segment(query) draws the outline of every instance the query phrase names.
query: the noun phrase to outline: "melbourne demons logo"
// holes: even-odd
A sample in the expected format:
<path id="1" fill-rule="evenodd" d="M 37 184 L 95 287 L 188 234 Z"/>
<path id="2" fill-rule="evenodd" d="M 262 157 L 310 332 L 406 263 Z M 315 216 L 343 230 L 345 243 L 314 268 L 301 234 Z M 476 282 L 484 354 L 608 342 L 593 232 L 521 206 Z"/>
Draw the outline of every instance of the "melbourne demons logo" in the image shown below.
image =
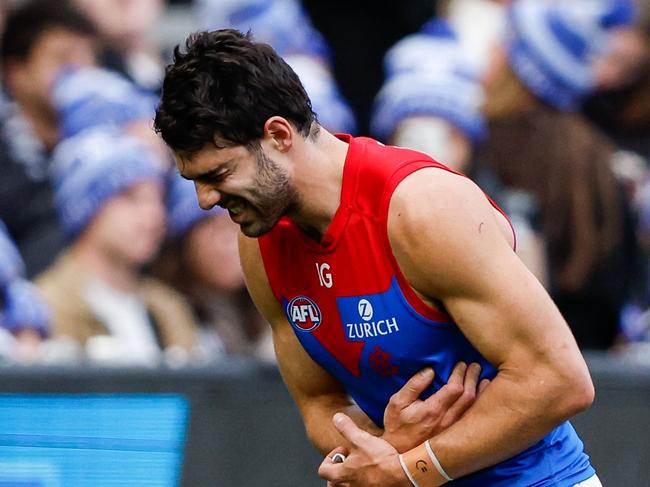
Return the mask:
<path id="1" fill-rule="evenodd" d="M 315 302 L 307 296 L 297 296 L 290 301 L 287 306 L 287 314 L 294 327 L 300 331 L 309 332 L 314 330 L 320 325 L 322 318 L 321 311 Z"/>

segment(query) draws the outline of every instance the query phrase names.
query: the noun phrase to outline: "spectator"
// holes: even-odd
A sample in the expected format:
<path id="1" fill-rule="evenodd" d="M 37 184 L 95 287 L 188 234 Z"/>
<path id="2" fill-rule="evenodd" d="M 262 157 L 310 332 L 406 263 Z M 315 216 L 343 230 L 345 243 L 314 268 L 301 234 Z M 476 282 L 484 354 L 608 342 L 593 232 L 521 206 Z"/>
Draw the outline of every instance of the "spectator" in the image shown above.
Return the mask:
<path id="1" fill-rule="evenodd" d="M 91 358 L 113 363 L 156 364 L 161 358 L 161 352 L 174 359 L 187 360 L 195 344 L 195 322 L 190 309 L 180 296 L 157 280 L 143 277 L 140 270 L 157 254 L 164 232 L 163 185 L 160 164 L 153 152 L 141 142 L 118 132 L 103 129 L 87 130 L 63 142 L 56 150 L 53 167 L 53 178 L 56 187 L 55 200 L 63 226 L 71 242 L 70 249 L 36 280 L 53 310 L 55 335 L 71 337 L 82 344 Z"/>
<path id="2" fill-rule="evenodd" d="M 570 325 L 582 348 L 610 348 L 617 334 L 620 310 L 629 288 L 629 280 L 636 253 L 628 204 L 611 168 L 614 146 L 578 114 L 570 111 L 578 109 L 584 97 L 595 90 L 595 70 L 592 61 L 607 40 L 606 33 L 594 17 L 591 23 L 575 18 L 575 5 L 571 4 L 518 0 L 509 7 L 509 33 L 502 49 L 495 52 L 486 81 L 487 98 L 484 109 L 488 118 L 490 135 L 483 154 L 497 174 L 507 186 L 528 191 L 536 200 L 540 209 L 541 226 L 548 250 L 550 292 Z M 583 49 L 573 49 L 578 43 Z"/>
<path id="3" fill-rule="evenodd" d="M 646 179 L 639 187 L 636 196 L 637 209 L 639 217 L 638 221 L 637 234 L 639 245 L 643 253 L 643 264 L 640 266 L 642 270 L 639 277 L 638 287 L 624 307 L 621 320 L 621 345 L 628 347 L 636 343 L 643 342 L 650 345 L 650 179 L 646 172 Z"/>
<path id="4" fill-rule="evenodd" d="M 89 20 L 64 0 L 30 0 L 9 13 L 2 38 L 0 50 L 5 87 L 32 132 L 47 151 L 51 150 L 59 139 L 58 128 L 58 119 L 50 101 L 50 90 L 55 76 L 63 65 L 90 65 L 95 63 L 95 31 Z M 46 168 L 37 168 L 40 174 L 46 174 Z"/>
<path id="5" fill-rule="evenodd" d="M 100 32 L 102 43 L 100 56 L 101 64 L 106 67 L 122 73 L 142 88 L 154 92 L 158 91 L 164 73 L 162 56 L 153 33 L 160 19 L 164 2 L 160 0 L 74 0 L 77 5 L 91 18 Z"/>
<path id="6" fill-rule="evenodd" d="M 371 127 L 374 136 L 389 143 L 422 151 L 458 171 L 466 171 L 472 152 L 472 147 L 482 141 L 486 135 L 484 119 L 480 110 L 483 99 L 483 94 L 479 81 L 458 38 L 445 21 L 434 19 L 423 26 L 420 32 L 402 39 L 386 55 L 387 82 L 377 96 Z"/>
<path id="7" fill-rule="evenodd" d="M 49 100 L 50 85 L 57 71 L 65 64 L 92 64 L 94 60 L 94 29 L 88 20 L 65 1 L 57 0 L 32 0 L 22 3 L 8 13 L 0 49 L 4 87 L 9 98 L 0 97 L 0 216 L 5 222 L 25 261 L 28 277 L 33 276 L 50 264 L 63 246 L 64 242 L 53 205 L 51 189 L 47 180 L 49 153 L 59 138 L 57 119 Z"/>
<path id="8" fill-rule="evenodd" d="M 447 0 L 358 0 L 352 2 L 348 0 L 302 0 L 302 4 L 309 13 L 314 25 L 327 39 L 333 53 L 332 67 L 339 88 L 352 107 L 359 127 L 359 134 L 368 134 L 369 120 L 373 99 L 383 83 L 382 60 L 386 50 L 401 38 L 416 31 L 435 14 L 437 4 L 443 3 Z"/>
<path id="9" fill-rule="evenodd" d="M 0 220 L 0 326 L 3 344 L 9 342 L 9 349 L 0 350 L 2 354 L 10 356 L 8 358 L 24 362 L 34 362 L 38 358 L 41 341 L 48 336 L 50 323 L 49 311 L 37 288 L 24 278 L 24 264 L 18 250 L 11 240 L 3 223 Z"/>
<path id="10" fill-rule="evenodd" d="M 58 75 L 52 88 L 52 100 L 61 121 L 61 138 L 69 138 L 87 129 L 99 126 L 117 127 L 130 135 L 140 138 L 159 154 L 159 160 L 164 163 L 165 170 L 171 166 L 171 156 L 163 141 L 153 132 L 152 124 L 157 98 L 123 77 L 119 73 L 96 67 L 86 67 L 80 68 L 66 67 Z"/>
<path id="11" fill-rule="evenodd" d="M 237 242 L 238 226 L 233 223 L 225 210 L 218 207 L 205 211 L 200 209 L 193 184 L 174 173 L 170 183 L 167 206 L 169 241 L 154 268 L 158 275 L 182 292 L 192 304 L 201 322 L 200 350 L 204 360 L 213 360 L 224 354 L 244 354 L 268 361 L 274 360 L 269 328 L 253 304 L 245 288 L 238 255 Z"/>
<path id="12" fill-rule="evenodd" d="M 647 39 L 639 27 L 638 9 L 635 0 L 600 0 L 595 2 L 592 15 L 596 15 L 601 26 L 608 31 L 607 45 L 602 55 L 597 57 L 594 62 L 596 77 L 596 84 L 599 91 L 606 91 L 619 89 L 628 86 L 638 79 L 650 53 L 647 43 Z"/>
<path id="13" fill-rule="evenodd" d="M 625 20 L 614 29 L 612 47 L 605 58 L 599 61 L 600 91 L 588 99 L 584 111 L 588 117 L 617 142 L 622 149 L 635 152 L 650 161 L 650 2 L 638 2 L 639 12 L 638 17 L 632 6 L 626 6 L 625 2 L 608 17 Z"/>
<path id="14" fill-rule="evenodd" d="M 340 92 L 332 73 L 329 47 L 323 37 L 313 26 L 307 14 L 298 0 L 197 0 L 195 9 L 201 27 L 207 30 L 229 27 L 245 32 L 251 29 L 257 41 L 270 44 L 279 53 L 298 75 L 310 99 L 321 124 L 330 131 L 352 133 L 356 132 L 356 122 L 353 114 Z"/>
<path id="15" fill-rule="evenodd" d="M 530 201 L 519 191 L 508 191 L 494 185 L 489 174 L 480 173 L 472 164 L 475 149 L 486 137 L 485 121 L 480 110 L 484 95 L 480 84 L 479 69 L 464 43 L 444 20 L 434 19 L 424 25 L 420 32 L 406 37 L 389 50 L 385 59 L 387 82 L 377 96 L 371 127 L 376 137 L 389 143 L 422 151 L 458 171 L 470 174 L 507 210 L 517 234 L 517 253 L 542 283 L 547 283 L 546 260 L 542 239 L 529 221 Z"/>

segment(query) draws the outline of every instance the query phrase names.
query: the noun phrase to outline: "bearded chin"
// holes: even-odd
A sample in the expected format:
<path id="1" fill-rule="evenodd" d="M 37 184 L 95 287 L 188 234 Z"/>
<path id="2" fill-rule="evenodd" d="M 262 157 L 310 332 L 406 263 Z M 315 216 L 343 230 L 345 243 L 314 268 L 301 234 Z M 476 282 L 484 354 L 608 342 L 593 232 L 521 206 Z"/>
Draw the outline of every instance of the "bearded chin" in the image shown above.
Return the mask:
<path id="1" fill-rule="evenodd" d="M 264 206 L 264 212 L 259 208 L 255 208 L 256 218 L 246 225 L 242 225 L 241 230 L 244 235 L 254 238 L 259 237 L 271 231 L 280 219 L 287 214 L 291 205 L 291 200 L 282 198 L 283 199 L 274 198 L 271 204 Z"/>
<path id="2" fill-rule="evenodd" d="M 279 165 L 260 150 L 257 156 L 257 175 L 254 196 L 254 208 L 257 218 L 241 229 L 243 233 L 250 237 L 257 237 L 269 232 L 283 216 L 297 209 L 298 197 L 297 192 L 291 183 L 288 175 Z"/>

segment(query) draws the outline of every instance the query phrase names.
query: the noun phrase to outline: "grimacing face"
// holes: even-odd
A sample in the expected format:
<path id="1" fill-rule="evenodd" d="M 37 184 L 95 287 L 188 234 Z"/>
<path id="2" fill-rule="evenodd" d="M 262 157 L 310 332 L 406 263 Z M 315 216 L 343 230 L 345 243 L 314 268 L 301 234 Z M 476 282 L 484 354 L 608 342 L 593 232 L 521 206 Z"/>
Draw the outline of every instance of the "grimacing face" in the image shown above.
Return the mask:
<path id="1" fill-rule="evenodd" d="M 227 210 L 232 220 L 239 225 L 243 234 L 249 237 L 259 237 L 270 231 L 280 218 L 296 208 L 298 204 L 298 195 L 285 169 L 265 153 L 262 147 L 251 149 L 241 146 L 221 148 L 210 145 L 203 148 L 189 159 L 183 159 L 179 164 L 179 169 L 183 177 L 194 181 L 200 206 L 205 210 L 217 205 Z"/>

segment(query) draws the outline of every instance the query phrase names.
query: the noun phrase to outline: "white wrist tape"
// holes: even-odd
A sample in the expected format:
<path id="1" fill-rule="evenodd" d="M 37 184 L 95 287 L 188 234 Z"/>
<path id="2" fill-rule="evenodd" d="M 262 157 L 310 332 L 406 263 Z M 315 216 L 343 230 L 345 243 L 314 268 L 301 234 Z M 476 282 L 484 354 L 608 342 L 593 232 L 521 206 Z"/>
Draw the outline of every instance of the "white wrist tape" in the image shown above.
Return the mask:
<path id="1" fill-rule="evenodd" d="M 414 487 L 419 487 L 419 486 L 415 480 L 405 464 L 402 453 L 398 455 L 398 456 L 400 464 L 407 477 Z"/>
<path id="2" fill-rule="evenodd" d="M 428 454 L 435 466 L 438 471 L 448 482 L 453 480 L 445 471 L 431 448 L 429 441 L 425 441 L 424 443 Z"/>

